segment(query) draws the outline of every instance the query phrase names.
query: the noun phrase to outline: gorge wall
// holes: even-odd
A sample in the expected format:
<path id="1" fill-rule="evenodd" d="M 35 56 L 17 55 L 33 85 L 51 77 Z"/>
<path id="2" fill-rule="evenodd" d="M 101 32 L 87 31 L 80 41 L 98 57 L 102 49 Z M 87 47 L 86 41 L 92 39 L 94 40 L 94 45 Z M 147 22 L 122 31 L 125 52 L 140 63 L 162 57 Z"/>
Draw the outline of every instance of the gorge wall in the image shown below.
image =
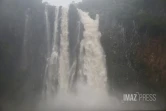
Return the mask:
<path id="1" fill-rule="evenodd" d="M 166 59 L 165 52 L 166 54 L 165 48 L 166 48 L 164 44 L 165 40 L 165 30 L 166 30 L 165 26 L 166 21 L 165 20 L 165 5 L 166 5 L 164 0 L 154 1 L 156 0 L 131 0 L 133 1 L 127 0 L 83 0 L 83 2 L 78 4 L 78 7 L 85 11 L 90 12 L 89 14 L 93 19 L 96 13 L 100 15 L 100 25 L 99 27 L 102 34 L 101 42 L 102 42 L 106 54 L 107 62 L 107 68 L 110 86 L 110 91 L 114 92 L 118 91 L 123 92 L 132 92 L 130 91 L 137 92 L 135 91 L 154 93 L 154 92 L 164 95 L 165 89 L 165 78 L 166 72 L 165 74 Z"/>
<path id="2" fill-rule="evenodd" d="M 101 40 L 106 56 L 107 69 L 108 75 L 108 80 L 110 88 L 110 92 L 118 97 L 120 94 L 116 92 L 133 92 L 140 91 L 148 93 L 156 93 L 162 96 L 166 97 L 165 93 L 166 89 L 166 47 L 165 42 L 166 22 L 165 16 L 166 10 L 165 8 L 166 4 L 164 0 L 92 0 L 84 0 L 76 5 L 70 5 L 68 19 L 69 17 L 69 33 L 70 43 L 75 43 L 78 32 L 76 28 L 79 21 L 78 13 L 75 6 L 85 11 L 90 12 L 89 15 L 94 19 L 96 14 L 100 14 L 100 23 L 99 28 L 102 35 Z M 16 99 L 20 103 L 26 100 L 26 102 L 33 104 L 31 98 L 38 99 L 42 89 L 45 70 L 45 65 L 47 61 L 46 24 L 45 21 L 45 10 L 46 4 L 39 0 L 0 0 L 0 103 L 2 107 L 5 102 L 9 101 L 13 104 L 17 104 Z M 53 38 L 55 12 L 55 7 L 48 5 L 48 13 L 51 35 L 51 42 Z M 22 58 L 22 49 L 24 41 L 24 37 L 27 37 L 26 46 L 26 58 Z M 72 53 L 72 50 L 70 51 L 70 65 L 73 62 L 72 57 L 79 52 Z M 70 49 L 74 48 L 75 44 L 69 44 Z M 85 29 L 81 23 L 81 33 Z M 23 59 L 27 61 L 22 64 L 21 61 Z M 25 29 L 26 24 L 26 19 L 28 25 Z M 83 32 L 79 35 L 83 36 Z"/>
<path id="3" fill-rule="evenodd" d="M 0 41 L 0 62 L 1 60 L 0 67 L 0 101 L 2 107 L 6 103 L 15 104 L 20 103 L 30 98 L 36 98 L 38 94 L 41 90 L 45 68 L 46 60 L 46 34 L 45 17 L 44 13 L 45 7 L 41 0 L 2 0 L 0 3 Z M 53 34 L 53 28 L 54 16 L 54 11 L 55 7 L 49 5 L 48 11 L 49 9 L 49 19 L 51 26 L 51 30 Z M 25 58 L 22 57 L 23 52 L 25 52 Z M 21 60 L 25 60 L 27 62 L 22 63 Z M 30 100 L 28 101 L 33 104 Z M 26 41 L 23 40 L 26 38 Z"/>

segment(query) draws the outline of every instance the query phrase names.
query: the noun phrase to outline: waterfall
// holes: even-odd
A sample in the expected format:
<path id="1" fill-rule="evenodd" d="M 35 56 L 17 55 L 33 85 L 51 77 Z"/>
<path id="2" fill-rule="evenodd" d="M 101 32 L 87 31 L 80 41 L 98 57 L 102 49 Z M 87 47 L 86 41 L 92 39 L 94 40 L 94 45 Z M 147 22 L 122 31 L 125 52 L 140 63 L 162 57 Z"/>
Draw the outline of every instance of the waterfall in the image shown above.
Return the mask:
<path id="1" fill-rule="evenodd" d="M 61 36 L 60 49 L 61 51 L 59 52 L 61 52 L 59 56 L 59 61 L 60 59 L 59 64 L 60 64 L 59 67 L 59 88 L 60 92 L 66 92 L 68 91 L 69 75 L 69 51 L 68 53 L 69 49 L 68 50 L 69 46 L 68 33 L 68 10 L 66 9 L 62 9 L 62 19 L 61 26 L 62 32 L 60 38 Z"/>
<path id="2" fill-rule="evenodd" d="M 45 19 L 46 31 L 47 45 L 47 56 L 51 55 L 50 54 L 50 25 L 48 15 L 48 8 L 46 4 L 45 9 Z"/>
<path id="3" fill-rule="evenodd" d="M 68 10 L 63 8 L 56 8 L 56 14 L 54 28 L 54 36 L 52 50 L 50 57 L 48 59 L 46 74 L 45 78 L 46 86 L 45 91 L 47 103 L 48 107 L 58 108 L 69 107 L 76 107 L 78 108 L 86 106 L 86 105 L 91 108 L 96 107 L 96 108 L 100 107 L 109 103 L 107 100 L 108 98 L 106 86 L 107 86 L 107 75 L 106 66 L 105 55 L 100 42 L 101 33 L 100 33 L 98 28 L 99 26 L 99 18 L 97 15 L 96 20 L 91 19 L 88 14 L 78 9 L 78 14 L 80 18 L 77 24 L 77 30 L 76 41 L 75 45 L 72 50 L 73 56 L 72 60 L 72 64 L 70 64 L 71 59 L 69 56 L 71 50 L 69 46 L 70 42 L 68 35 Z M 80 30 L 83 25 L 85 30 Z M 74 87 L 75 90 L 70 90 Z"/>
<path id="4" fill-rule="evenodd" d="M 59 8 L 56 8 L 56 14 L 55 14 L 56 16 L 54 24 L 54 32 L 52 51 L 50 57 L 48 55 L 46 68 L 45 75 L 45 90 L 44 88 L 45 92 L 44 90 L 45 94 L 44 92 L 45 95 L 44 95 L 47 100 L 50 100 L 55 94 L 58 89 L 58 64 L 59 66 L 58 61 L 59 57 L 57 56 L 59 55 L 58 52 L 58 48 L 56 43 L 57 41 L 58 26 L 59 14 Z M 46 13 L 45 13 L 46 15 L 48 14 Z"/>
<path id="5" fill-rule="evenodd" d="M 81 36 L 81 22 L 79 21 L 78 20 L 77 25 L 78 34 L 76 40 L 77 38 L 76 43 L 76 45 L 74 47 L 72 51 L 73 55 L 74 55 L 72 61 L 73 59 L 72 64 L 70 68 L 69 75 L 70 73 L 69 84 L 69 88 L 72 88 L 75 83 L 80 81 L 78 79 L 79 73 L 78 72 L 80 64 L 81 64 L 81 61 L 79 61 L 80 56 L 79 53 L 80 48 Z"/>
<path id="6" fill-rule="evenodd" d="M 22 54 L 21 58 L 22 57 L 21 61 L 21 65 L 20 66 L 22 70 L 26 70 L 28 66 L 27 67 L 28 63 L 28 62 L 27 58 L 28 59 L 27 55 L 28 57 L 27 53 L 28 54 L 27 50 L 28 51 L 27 47 L 28 49 L 27 44 L 28 46 L 28 32 L 29 28 L 28 30 L 29 21 L 30 17 L 29 16 L 30 9 L 28 9 L 25 15 L 25 23 L 24 30 L 23 43 Z"/>
<path id="7" fill-rule="evenodd" d="M 100 42 L 101 33 L 100 33 L 98 28 L 99 26 L 99 18 L 97 14 L 96 20 L 91 19 L 88 15 L 88 13 L 86 13 L 80 10 L 78 10 L 80 15 L 81 21 L 84 25 L 85 30 L 84 33 L 84 37 L 82 41 L 81 42 L 81 46 L 83 46 L 85 51 L 85 54 L 83 58 L 82 56 L 84 62 L 83 65 L 83 70 L 82 68 L 84 74 L 87 78 L 87 83 L 90 87 L 95 88 L 101 88 L 105 89 L 107 80 L 106 63 L 105 59 L 105 55 Z"/>

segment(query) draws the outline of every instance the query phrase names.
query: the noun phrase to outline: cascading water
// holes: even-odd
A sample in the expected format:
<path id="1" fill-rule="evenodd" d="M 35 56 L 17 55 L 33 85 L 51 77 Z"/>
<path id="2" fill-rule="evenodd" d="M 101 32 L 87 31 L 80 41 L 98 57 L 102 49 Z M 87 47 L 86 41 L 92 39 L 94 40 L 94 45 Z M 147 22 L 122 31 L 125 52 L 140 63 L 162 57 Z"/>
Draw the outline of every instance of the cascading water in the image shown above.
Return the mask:
<path id="1" fill-rule="evenodd" d="M 78 34 L 75 47 L 72 49 L 75 54 L 74 58 L 72 58 L 73 62 L 74 63 L 70 64 L 69 53 L 69 45 L 70 41 L 68 35 L 68 11 L 63 8 L 58 8 L 56 11 L 54 34 L 53 47 L 51 56 L 48 60 L 47 68 L 46 75 L 47 73 L 46 80 L 46 99 L 48 104 L 47 108 L 59 109 L 74 108 L 88 108 L 99 108 L 103 107 L 105 108 L 109 107 L 108 103 L 109 99 L 106 87 L 107 77 L 106 65 L 105 60 L 105 55 L 101 45 L 100 40 L 101 35 L 98 29 L 99 23 L 99 17 L 95 20 L 91 19 L 88 15 L 89 14 L 79 10 L 78 11 L 80 18 L 80 20 L 77 25 L 78 30 Z M 81 23 L 84 27 L 83 37 L 81 39 Z M 71 90 L 74 84 L 76 92 Z M 59 36 L 58 32 L 60 34 L 60 38 Z"/>
<path id="2" fill-rule="evenodd" d="M 62 19 L 61 26 L 62 32 L 60 38 L 61 36 L 60 48 L 61 52 L 60 50 L 59 61 L 60 59 L 59 64 L 59 91 L 62 92 L 67 92 L 68 90 L 69 70 L 69 54 L 68 49 L 69 51 L 68 47 L 69 48 L 68 31 L 68 13 L 67 9 L 62 9 L 62 14 L 61 21 Z"/>
<path id="3" fill-rule="evenodd" d="M 45 91 L 46 93 L 45 92 L 46 99 L 50 100 L 50 98 L 52 98 L 56 92 L 58 87 L 58 64 L 59 66 L 58 61 L 59 57 L 57 56 L 59 56 L 56 41 L 57 43 L 57 38 L 58 26 L 59 12 L 59 8 L 57 8 L 56 11 L 56 16 L 54 26 L 55 26 L 54 29 L 53 47 L 52 50 L 51 57 L 48 57 L 47 62 L 45 79 L 46 85 Z"/>
<path id="4" fill-rule="evenodd" d="M 80 13 L 81 20 L 84 25 L 85 30 L 84 33 L 84 38 L 81 42 L 81 46 L 83 45 L 85 52 L 85 54 L 83 58 L 84 61 L 83 66 L 84 75 L 86 75 L 87 79 L 87 83 L 88 85 L 93 87 L 94 88 L 104 88 L 104 90 L 106 85 L 107 79 L 107 75 L 106 68 L 105 57 L 104 52 L 101 45 L 100 40 L 101 35 L 98 29 L 99 25 L 99 18 L 98 16 L 96 20 L 91 19 L 88 15 L 88 13 L 82 12 L 80 9 L 79 11 L 79 15 Z"/>
<path id="5" fill-rule="evenodd" d="M 77 23 L 77 28 L 78 32 L 76 43 L 72 51 L 73 54 L 74 52 L 73 56 L 74 55 L 72 60 L 73 60 L 72 64 L 70 68 L 69 75 L 70 73 L 69 84 L 69 88 L 72 88 L 76 81 L 77 82 L 80 80 L 77 80 L 81 78 L 77 77 L 80 75 L 78 71 L 80 68 L 79 69 L 80 65 L 79 63 L 83 62 L 79 60 L 80 55 L 79 54 L 80 47 L 81 37 L 81 23 L 79 20 Z"/>
<path id="6" fill-rule="evenodd" d="M 47 45 L 47 56 L 51 55 L 50 54 L 50 25 L 48 15 L 48 8 L 46 4 L 45 9 L 45 19 L 46 31 Z"/>
<path id="7" fill-rule="evenodd" d="M 28 35 L 28 31 L 29 19 L 29 15 L 30 9 L 28 9 L 25 16 L 25 26 L 24 31 L 23 44 L 22 54 L 21 58 L 22 56 L 21 64 L 22 65 L 20 65 L 22 70 L 26 70 L 27 68 L 28 63 L 27 56 L 28 56 L 27 53 L 27 47 Z"/>

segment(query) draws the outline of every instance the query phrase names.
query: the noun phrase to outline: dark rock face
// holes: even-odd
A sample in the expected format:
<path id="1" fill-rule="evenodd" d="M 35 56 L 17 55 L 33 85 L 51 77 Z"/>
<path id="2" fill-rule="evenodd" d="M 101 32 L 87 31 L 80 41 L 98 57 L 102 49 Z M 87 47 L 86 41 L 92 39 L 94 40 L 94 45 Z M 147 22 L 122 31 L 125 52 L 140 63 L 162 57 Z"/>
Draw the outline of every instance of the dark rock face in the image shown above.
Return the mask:
<path id="1" fill-rule="evenodd" d="M 100 14 L 100 24 L 99 28 L 102 34 L 101 42 L 105 51 L 106 57 L 108 76 L 108 83 L 109 81 L 111 91 L 128 92 L 143 91 L 147 93 L 151 93 L 156 92 L 165 97 L 166 85 L 166 45 L 165 47 L 166 25 L 165 17 L 166 10 L 165 6 L 166 2 L 163 0 L 82 0 L 84 1 L 77 6 L 85 11 L 91 12 L 89 14 L 94 20 L 96 14 Z M 45 8 L 45 4 L 41 4 L 41 0 L 0 0 L 0 107 L 9 102 L 15 105 L 26 101 L 29 105 L 34 104 L 40 95 L 43 85 L 43 81 L 47 59 L 46 25 L 44 12 Z M 74 4 L 69 6 L 69 16 L 68 14 L 69 22 L 68 26 L 69 36 L 70 67 L 78 59 L 79 49 L 80 48 L 79 43 L 83 37 L 84 26 L 80 22 L 79 15 Z M 51 37 L 50 42 L 52 43 L 53 38 L 55 14 L 55 6 L 48 6 L 48 16 L 50 25 Z M 21 65 L 25 32 L 26 15 L 28 16 L 27 31 L 27 38 L 25 52 L 25 58 L 22 58 L 27 61 Z M 58 36 L 57 44 L 60 44 L 61 25 L 61 7 L 60 7 L 58 32 L 57 37 Z M 76 68 L 78 69 L 80 63 L 77 62 Z M 77 69 L 74 78 L 77 80 Z M 72 86 L 74 86 L 74 82 L 72 81 Z M 80 31 L 78 25 L 80 23 Z M 81 37 L 78 39 L 78 35 Z M 80 35 L 77 33 L 80 32 Z M 34 101 L 31 99 L 34 98 Z"/>
<path id="2" fill-rule="evenodd" d="M 156 1 L 154 0 L 132 0 L 134 1 L 126 0 L 84 0 L 83 2 L 78 4 L 78 7 L 85 11 L 90 12 L 91 14 L 95 13 L 100 15 L 100 24 L 99 28 L 102 34 L 101 42 L 103 46 L 106 56 L 107 67 L 108 75 L 108 81 L 110 85 L 110 89 L 113 93 L 115 91 L 124 92 L 133 92 L 140 91 L 150 93 L 159 93 L 159 95 L 163 96 L 165 91 L 165 75 L 166 75 L 165 71 L 165 67 L 166 63 L 165 62 L 166 58 L 165 53 L 165 45 L 163 44 L 166 40 L 165 39 L 165 1 L 161 0 Z"/>
<path id="3" fill-rule="evenodd" d="M 51 42 L 52 42 L 54 34 L 54 26 L 55 16 L 56 12 L 55 14 L 56 7 L 54 6 L 48 6 L 48 16 L 50 23 L 50 29 L 51 33 L 50 31 L 51 35 L 51 40 L 50 38 Z M 52 44 L 51 43 L 51 45 L 52 45 Z"/>
<path id="4" fill-rule="evenodd" d="M 157 87 L 158 90 L 165 90 L 165 84 L 166 76 L 165 78 L 166 64 L 166 54 L 165 49 L 166 47 L 164 43 L 165 41 L 166 40 L 162 38 L 164 37 L 157 37 L 157 39 L 155 38 L 150 38 L 147 42 L 147 44 L 141 44 L 138 48 L 137 53 L 137 57 L 140 62 L 144 64 L 143 67 L 148 71 L 144 74 L 151 79 L 148 80 L 148 81 Z"/>
<path id="5" fill-rule="evenodd" d="M 79 33 L 78 28 L 78 22 L 80 21 L 78 13 L 76 7 L 74 5 L 70 5 L 68 16 L 69 18 L 69 23 L 68 27 L 69 33 L 69 44 L 70 42 L 69 47 L 70 52 L 69 50 L 70 54 L 70 65 L 72 65 L 74 61 L 73 59 L 75 59 L 78 48 L 76 47 L 78 43 L 78 38 L 77 40 L 78 36 L 78 31 Z"/>
<path id="6" fill-rule="evenodd" d="M 37 99 L 41 92 L 43 79 L 45 70 L 45 66 L 47 58 L 47 48 L 45 28 L 46 28 L 44 11 L 45 5 L 39 0 L 2 0 L 0 3 L 0 59 L 1 63 L 0 64 L 0 101 L 4 101 L 2 105 L 6 102 L 10 102 L 15 104 L 20 103 L 27 101 L 29 104 L 33 104 L 32 98 Z M 54 20 L 55 16 L 55 7 L 51 6 L 48 6 L 48 11 L 51 33 L 51 39 L 53 35 Z M 26 20 L 26 16 L 28 16 L 27 30 L 26 41 L 26 47 L 27 48 L 23 49 L 24 45 L 25 27 Z M 23 50 L 26 51 L 26 57 L 22 58 L 27 61 L 24 64 L 26 66 L 22 66 L 23 64 L 21 64 Z"/>
<path id="7" fill-rule="evenodd" d="M 72 3 L 69 7 L 68 18 L 68 27 L 69 35 L 68 33 L 69 41 L 69 52 L 70 64 L 70 68 L 75 64 L 76 64 L 76 71 L 72 73 L 75 73 L 74 77 L 74 81 L 70 81 L 71 89 L 74 90 L 73 88 L 76 86 L 74 85 L 78 77 L 78 71 L 80 66 L 78 65 L 80 64 L 78 58 L 79 58 L 80 48 L 80 43 L 83 38 L 84 27 L 80 20 L 80 17 L 77 10 L 76 6 L 73 4 Z M 72 80 L 71 77 L 70 80 Z M 75 61 L 76 63 L 74 63 Z"/>

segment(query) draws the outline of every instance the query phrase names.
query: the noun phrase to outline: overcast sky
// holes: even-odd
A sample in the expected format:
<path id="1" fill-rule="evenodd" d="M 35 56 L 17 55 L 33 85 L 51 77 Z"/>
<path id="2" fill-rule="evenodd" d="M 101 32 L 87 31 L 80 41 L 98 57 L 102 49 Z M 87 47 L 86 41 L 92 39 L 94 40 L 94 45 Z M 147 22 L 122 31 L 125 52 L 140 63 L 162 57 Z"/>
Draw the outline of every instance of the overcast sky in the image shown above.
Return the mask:
<path id="1" fill-rule="evenodd" d="M 71 3 L 73 2 L 71 1 L 79 2 L 83 0 L 43 0 L 43 2 L 47 1 L 49 4 L 58 6 L 63 5 L 61 6 L 66 6 L 70 4 Z"/>

